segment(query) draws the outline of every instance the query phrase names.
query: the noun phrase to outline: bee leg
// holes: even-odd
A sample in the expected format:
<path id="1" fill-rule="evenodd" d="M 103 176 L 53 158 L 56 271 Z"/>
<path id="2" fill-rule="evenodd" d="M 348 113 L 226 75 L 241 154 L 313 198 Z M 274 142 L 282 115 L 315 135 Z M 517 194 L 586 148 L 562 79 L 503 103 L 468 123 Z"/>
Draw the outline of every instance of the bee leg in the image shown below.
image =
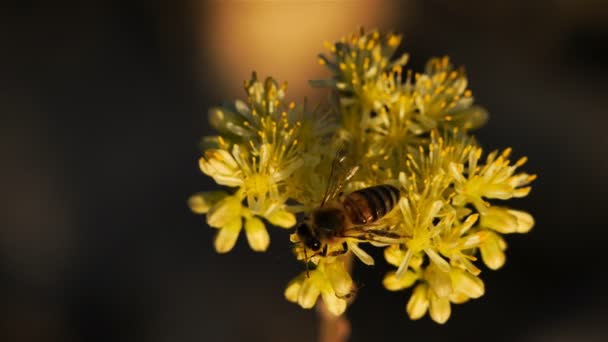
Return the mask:
<path id="1" fill-rule="evenodd" d="M 346 242 L 343 242 L 342 245 L 342 254 L 346 254 L 344 253 L 348 252 L 348 246 Z"/>
<path id="2" fill-rule="evenodd" d="M 325 244 L 320 254 L 324 257 L 327 256 L 328 246 L 329 245 Z"/>
<path id="3" fill-rule="evenodd" d="M 334 251 L 329 254 L 331 256 L 337 256 L 342 255 L 348 252 L 348 246 L 346 242 L 343 242 L 342 245 L 342 250 Z"/>

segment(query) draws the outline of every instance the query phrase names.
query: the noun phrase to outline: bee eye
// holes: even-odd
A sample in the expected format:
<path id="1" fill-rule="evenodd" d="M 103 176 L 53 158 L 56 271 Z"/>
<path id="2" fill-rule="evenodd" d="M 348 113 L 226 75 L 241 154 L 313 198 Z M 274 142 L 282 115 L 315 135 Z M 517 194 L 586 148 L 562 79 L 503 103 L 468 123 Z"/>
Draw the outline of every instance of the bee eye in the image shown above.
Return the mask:
<path id="1" fill-rule="evenodd" d="M 321 243 L 315 236 L 310 226 L 303 222 L 297 226 L 296 231 L 297 235 L 307 248 L 311 249 L 314 251 L 318 251 L 321 247 Z"/>

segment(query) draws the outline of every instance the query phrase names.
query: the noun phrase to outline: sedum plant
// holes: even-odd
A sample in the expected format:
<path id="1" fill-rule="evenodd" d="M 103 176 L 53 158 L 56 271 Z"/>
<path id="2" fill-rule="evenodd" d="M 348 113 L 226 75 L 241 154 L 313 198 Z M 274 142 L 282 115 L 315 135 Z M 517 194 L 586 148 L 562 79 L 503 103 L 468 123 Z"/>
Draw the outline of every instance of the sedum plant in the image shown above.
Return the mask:
<path id="1" fill-rule="evenodd" d="M 463 69 L 454 67 L 447 57 L 430 59 L 421 73 L 406 69 L 408 54 L 393 57 L 403 38 L 398 34 L 362 31 L 327 45 L 329 53 L 318 58 L 332 73 L 332 79 L 311 81 L 313 86 L 327 88 L 330 95 L 327 105 L 314 108 L 286 100 L 286 85 L 269 78 L 260 81 L 255 74 L 245 84 L 247 99 L 209 110 L 209 120 L 218 135 L 202 138 L 203 154 L 199 161 L 201 171 L 222 186 L 222 190 L 201 192 L 188 199 L 193 213 L 205 215 L 207 224 L 217 230 L 213 246 L 218 253 L 229 253 L 243 230 L 250 247 L 257 252 L 265 252 L 271 243 L 267 228 L 274 227 L 293 230 L 290 240 L 295 257 L 307 264 L 285 289 L 285 298 L 305 308 L 312 308 L 320 298 L 330 314 L 342 315 L 356 288 L 349 273 L 349 259 L 352 255 L 371 268 L 376 262 L 365 250 L 382 247 L 387 262 L 396 268 L 384 276 L 383 284 L 390 292 L 411 289 L 405 310 L 411 319 L 418 319 L 427 314 L 437 323 L 445 323 L 451 315 L 451 305 L 481 297 L 485 291 L 480 264 L 494 271 L 505 265 L 505 234 L 528 232 L 534 225 L 534 218 L 527 212 L 505 206 L 503 201 L 528 195 L 534 176 L 518 170 L 527 158 L 511 160 L 511 149 L 485 153 L 469 132 L 481 127 L 487 119 L 487 111 L 475 104 Z M 342 194 L 379 185 L 390 185 L 399 190 L 399 197 L 388 214 L 377 222 L 372 234 L 338 235 L 323 242 L 323 250 L 315 250 L 306 244 L 295 225 L 320 206 L 333 180 L 331 174 L 337 155 L 344 145 L 355 172 L 344 180 Z"/>

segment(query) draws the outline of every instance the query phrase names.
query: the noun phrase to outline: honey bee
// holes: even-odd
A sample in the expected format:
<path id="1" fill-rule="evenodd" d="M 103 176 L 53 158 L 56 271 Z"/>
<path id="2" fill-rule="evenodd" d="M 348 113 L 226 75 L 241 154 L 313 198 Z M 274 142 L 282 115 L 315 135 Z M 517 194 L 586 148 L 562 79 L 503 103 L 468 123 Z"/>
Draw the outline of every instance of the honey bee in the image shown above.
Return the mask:
<path id="1" fill-rule="evenodd" d="M 348 167 L 346 163 L 347 157 L 345 148 L 340 148 L 333 162 L 326 191 L 321 204 L 310 212 L 296 228 L 296 233 L 300 242 L 307 248 L 323 256 L 334 256 L 346 253 L 349 249 L 344 239 L 349 238 L 357 240 L 389 244 L 403 242 L 403 236 L 387 228 L 382 219 L 399 203 L 400 191 L 395 187 L 387 184 L 368 187 L 343 195 L 342 190 L 343 186 L 352 178 L 358 169 L 358 166 Z M 328 244 L 333 244 L 342 242 L 342 250 L 333 251 L 328 254 Z"/>

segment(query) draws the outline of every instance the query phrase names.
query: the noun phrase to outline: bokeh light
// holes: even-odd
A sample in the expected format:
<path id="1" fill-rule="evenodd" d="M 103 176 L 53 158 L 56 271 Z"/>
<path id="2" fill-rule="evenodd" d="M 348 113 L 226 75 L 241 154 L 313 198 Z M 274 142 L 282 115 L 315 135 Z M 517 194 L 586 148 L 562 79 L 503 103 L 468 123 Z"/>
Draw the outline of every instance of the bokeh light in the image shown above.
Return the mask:
<path id="1" fill-rule="evenodd" d="M 393 29 L 397 18 L 402 23 L 408 21 L 408 14 L 412 13 L 408 2 L 363 0 L 359 1 L 279 1 L 253 1 L 211 1 L 201 8 L 202 17 L 199 24 L 201 55 L 207 56 L 210 67 L 203 70 L 208 74 L 212 69 L 221 94 L 228 98 L 242 95 L 242 81 L 249 78 L 252 71 L 256 71 L 260 77 L 272 76 L 280 82 L 288 81 L 290 97 L 298 101 L 304 96 L 315 98 L 320 95 L 309 87 L 308 80 L 321 78 L 326 74 L 324 69 L 318 65 L 316 56 L 324 50 L 322 42 L 327 40 L 332 41 L 361 26 L 368 28 Z"/>

